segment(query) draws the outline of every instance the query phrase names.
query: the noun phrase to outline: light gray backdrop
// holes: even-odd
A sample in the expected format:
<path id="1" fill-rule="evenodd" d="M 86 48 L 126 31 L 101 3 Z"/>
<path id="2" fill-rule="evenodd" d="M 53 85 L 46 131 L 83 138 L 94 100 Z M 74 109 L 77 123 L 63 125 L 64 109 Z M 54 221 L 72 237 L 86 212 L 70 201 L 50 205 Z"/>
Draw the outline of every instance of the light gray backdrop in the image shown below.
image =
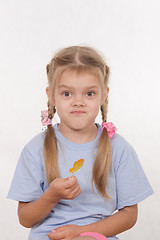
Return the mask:
<path id="1" fill-rule="evenodd" d="M 156 194 L 139 204 L 139 217 L 136 226 L 131 230 L 120 235 L 121 240 L 159 240 L 159 234 L 160 212 L 159 213 L 160 180 L 159 176 L 160 164 L 159 158 L 160 154 L 159 133 L 160 133 L 159 90 L 160 86 L 159 81 L 160 49 L 159 45 L 160 39 L 159 25 L 160 17 L 160 5 L 158 0 L 136 0 L 132 1 L 124 0 L 32 0 L 0 0 L 0 105 L 1 122 L 0 131 L 1 164 L 0 171 L 0 231 L 1 239 L 6 240 L 14 239 L 19 240 L 27 240 L 28 230 L 19 225 L 16 211 L 17 203 L 6 198 L 20 152 L 25 144 L 34 136 L 41 131 L 40 114 L 41 109 L 46 109 L 46 102 L 45 89 L 47 82 L 45 67 L 56 50 L 70 45 L 85 44 L 99 49 L 105 57 L 111 69 L 109 107 L 109 120 L 115 123 L 119 134 L 123 135 L 135 148 L 143 167 Z M 97 120 L 101 122 L 100 115 Z"/>

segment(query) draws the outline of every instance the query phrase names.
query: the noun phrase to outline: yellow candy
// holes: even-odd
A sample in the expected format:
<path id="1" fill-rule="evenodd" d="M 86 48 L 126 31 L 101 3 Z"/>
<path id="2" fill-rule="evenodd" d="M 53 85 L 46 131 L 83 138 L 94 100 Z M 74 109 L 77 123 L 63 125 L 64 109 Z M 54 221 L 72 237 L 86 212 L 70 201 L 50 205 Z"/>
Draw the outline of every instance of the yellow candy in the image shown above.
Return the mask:
<path id="1" fill-rule="evenodd" d="M 84 161 L 84 159 L 80 159 L 80 160 L 74 162 L 73 168 L 70 168 L 69 171 L 71 173 L 77 172 L 83 165 Z"/>

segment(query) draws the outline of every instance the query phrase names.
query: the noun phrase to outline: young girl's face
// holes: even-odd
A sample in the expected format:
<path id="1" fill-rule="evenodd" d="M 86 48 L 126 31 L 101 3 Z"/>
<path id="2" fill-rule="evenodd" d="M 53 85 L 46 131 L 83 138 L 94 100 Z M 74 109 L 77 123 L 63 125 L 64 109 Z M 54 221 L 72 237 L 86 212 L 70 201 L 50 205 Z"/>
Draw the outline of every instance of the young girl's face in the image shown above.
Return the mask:
<path id="1" fill-rule="evenodd" d="M 103 97 L 101 86 L 98 79 L 95 75 L 88 73 L 78 73 L 75 71 L 66 71 L 62 73 L 60 80 L 56 83 L 55 88 L 53 99 L 53 105 L 55 106 L 60 119 L 60 124 L 63 129 L 68 130 L 84 130 L 95 126 L 95 118 L 97 117 L 100 107 L 103 103 L 103 102 L 107 95 L 107 88 L 105 94 Z"/>

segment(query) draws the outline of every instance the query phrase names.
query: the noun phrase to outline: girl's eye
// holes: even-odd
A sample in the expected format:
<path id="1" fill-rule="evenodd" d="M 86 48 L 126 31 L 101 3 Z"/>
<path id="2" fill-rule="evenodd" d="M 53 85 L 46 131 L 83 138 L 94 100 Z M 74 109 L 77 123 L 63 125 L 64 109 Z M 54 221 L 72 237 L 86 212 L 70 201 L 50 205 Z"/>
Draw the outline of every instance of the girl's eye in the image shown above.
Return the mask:
<path id="1" fill-rule="evenodd" d="M 94 96 L 96 94 L 93 92 L 87 92 L 86 95 L 90 97 L 90 96 Z"/>
<path id="2" fill-rule="evenodd" d="M 66 97 L 72 96 L 71 95 L 71 93 L 66 91 L 67 92 L 63 92 L 62 95 Z"/>

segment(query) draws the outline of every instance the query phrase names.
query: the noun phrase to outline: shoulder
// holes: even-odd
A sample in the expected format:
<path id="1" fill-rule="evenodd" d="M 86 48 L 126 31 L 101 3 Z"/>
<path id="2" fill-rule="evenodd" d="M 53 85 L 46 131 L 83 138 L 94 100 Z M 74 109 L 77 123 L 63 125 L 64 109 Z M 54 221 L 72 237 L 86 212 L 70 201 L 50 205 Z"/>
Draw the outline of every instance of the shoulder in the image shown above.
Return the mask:
<path id="1" fill-rule="evenodd" d="M 43 148 L 45 137 L 46 132 L 44 131 L 40 133 L 33 137 L 25 146 L 25 148 L 32 152 L 33 151 L 41 150 Z"/>
<path id="2" fill-rule="evenodd" d="M 111 148 L 114 150 L 115 149 L 119 149 L 119 151 L 124 151 L 126 149 L 130 149 L 131 147 L 131 146 L 127 140 L 120 135 L 116 133 L 115 134 L 110 140 L 111 144 Z"/>
<path id="3" fill-rule="evenodd" d="M 138 160 L 138 159 L 137 155 L 135 151 L 128 141 L 120 135 L 116 133 L 112 139 L 111 137 L 111 146 L 112 156 L 112 160 L 116 169 L 120 166 L 119 165 L 128 163 L 129 165 L 131 162 L 135 162 L 135 164 Z"/>
<path id="4" fill-rule="evenodd" d="M 116 151 L 120 152 L 119 153 L 124 151 L 125 150 L 131 151 L 129 150 L 132 148 L 130 144 L 127 141 L 127 140 L 117 133 L 116 132 L 112 138 L 110 138 L 111 147 L 111 151 L 113 152 Z M 100 136 L 102 132 L 102 127 L 99 123 L 97 124 L 96 122 L 96 124 L 98 127 L 98 135 Z"/>
<path id="5" fill-rule="evenodd" d="M 44 144 L 45 134 L 46 132 L 44 131 L 38 134 L 29 141 L 24 147 L 21 153 L 20 158 L 19 160 L 23 163 L 27 162 L 28 163 L 31 165 L 34 163 L 35 165 L 40 166 L 43 168 L 43 161 L 44 163 L 43 152 Z"/>

